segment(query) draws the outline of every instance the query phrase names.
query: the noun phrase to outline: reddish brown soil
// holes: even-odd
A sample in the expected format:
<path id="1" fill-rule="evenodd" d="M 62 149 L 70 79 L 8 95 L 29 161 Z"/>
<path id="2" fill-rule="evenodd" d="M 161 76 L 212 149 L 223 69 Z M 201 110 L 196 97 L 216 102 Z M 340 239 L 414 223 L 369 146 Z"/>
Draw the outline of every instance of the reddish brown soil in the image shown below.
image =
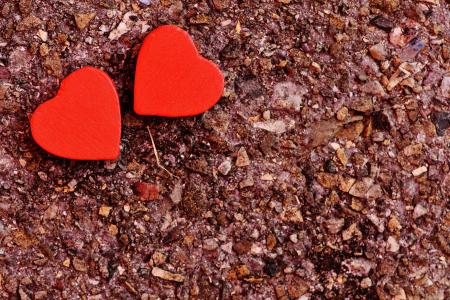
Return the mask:
<path id="1" fill-rule="evenodd" d="M 339 0 L 327 1 L 299 0 L 215 0 L 203 1 L 151 0 L 148 6 L 137 1 L 103 0 L 66 1 L 46 0 L 0 0 L 0 299 L 392 299 L 449 299 L 450 212 L 448 204 L 450 183 L 449 166 L 450 79 L 449 66 L 450 17 L 448 0 Z M 114 80 L 120 93 L 123 116 L 122 150 L 120 159 L 114 162 L 78 162 L 56 158 L 44 152 L 31 139 L 28 119 L 37 106 L 56 94 L 62 78 L 86 64 L 104 69 Z M 144 36 L 158 25 L 177 24 L 190 32 L 201 53 L 221 66 L 227 80 L 223 99 L 210 111 L 196 118 L 171 119 L 136 116 L 132 111 L 134 63 Z M 173 176 L 157 166 L 147 127 L 151 129 L 162 164 Z"/>

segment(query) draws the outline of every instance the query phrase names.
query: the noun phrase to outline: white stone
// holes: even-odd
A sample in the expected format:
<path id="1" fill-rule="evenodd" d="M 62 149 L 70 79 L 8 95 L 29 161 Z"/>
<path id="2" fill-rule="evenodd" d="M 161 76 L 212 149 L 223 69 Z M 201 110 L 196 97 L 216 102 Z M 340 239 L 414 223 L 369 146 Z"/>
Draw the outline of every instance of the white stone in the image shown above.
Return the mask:
<path id="1" fill-rule="evenodd" d="M 395 237 L 391 236 L 389 236 L 386 245 L 386 250 L 389 252 L 397 253 L 400 248 L 400 247 Z"/>
<path id="2" fill-rule="evenodd" d="M 219 165 L 218 170 L 222 175 L 226 175 L 230 172 L 232 165 L 231 167 L 231 163 L 230 159 L 226 158 L 228 159 L 225 160 Z"/>
<path id="3" fill-rule="evenodd" d="M 421 217 L 428 213 L 428 209 L 421 204 L 420 203 L 416 205 L 413 212 L 413 218 L 416 219 Z"/>

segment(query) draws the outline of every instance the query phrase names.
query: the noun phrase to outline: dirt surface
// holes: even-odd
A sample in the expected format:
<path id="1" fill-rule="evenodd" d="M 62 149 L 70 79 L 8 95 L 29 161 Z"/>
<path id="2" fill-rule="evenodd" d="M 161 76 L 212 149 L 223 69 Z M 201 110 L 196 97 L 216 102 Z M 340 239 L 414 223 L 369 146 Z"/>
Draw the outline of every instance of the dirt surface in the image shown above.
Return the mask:
<path id="1" fill-rule="evenodd" d="M 449 65 L 450 17 L 448 0 L 344 0 L 336 1 L 290 0 L 129 1 L 109 0 L 0 0 L 0 299 L 397 299 L 449 299 L 450 212 L 448 204 L 450 183 L 449 166 L 450 80 Z M 55 95 L 63 77 L 86 65 L 102 68 L 113 78 L 120 94 L 123 119 L 121 158 L 113 162 L 79 162 L 60 159 L 47 154 L 32 141 L 28 118 L 38 105 Z M 139 48 L 146 34 L 161 24 L 176 24 L 190 32 L 202 55 L 216 62 L 225 74 L 226 86 L 222 100 L 210 111 L 196 118 L 172 119 L 136 116 L 132 111 L 134 67 Z M 162 164 L 173 176 L 158 167 L 147 127 L 152 131 Z"/>

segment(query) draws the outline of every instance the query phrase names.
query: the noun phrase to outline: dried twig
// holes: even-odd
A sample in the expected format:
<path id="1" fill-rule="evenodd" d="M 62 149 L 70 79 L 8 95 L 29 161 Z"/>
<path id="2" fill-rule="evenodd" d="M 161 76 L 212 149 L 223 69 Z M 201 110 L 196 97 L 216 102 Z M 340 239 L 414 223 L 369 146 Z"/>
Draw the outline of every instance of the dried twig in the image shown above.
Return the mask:
<path id="1" fill-rule="evenodd" d="M 147 125 L 147 129 L 151 139 L 153 149 L 157 164 L 157 166 L 165 171 L 170 175 L 174 177 L 177 177 L 165 168 L 160 162 L 158 153 L 152 134 L 150 129 Z"/>

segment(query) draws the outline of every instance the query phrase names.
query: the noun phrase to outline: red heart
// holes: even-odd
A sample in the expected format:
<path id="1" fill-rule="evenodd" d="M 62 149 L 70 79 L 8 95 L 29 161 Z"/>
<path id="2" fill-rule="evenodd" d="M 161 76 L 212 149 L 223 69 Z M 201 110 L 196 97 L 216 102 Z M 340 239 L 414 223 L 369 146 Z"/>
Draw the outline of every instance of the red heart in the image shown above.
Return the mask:
<path id="1" fill-rule="evenodd" d="M 121 120 L 119 99 L 113 82 L 109 76 L 101 70 L 90 67 L 86 67 L 76 71 L 63 80 L 58 93 L 56 97 L 40 105 L 33 114 L 31 120 L 31 129 L 34 140 L 45 150 L 57 156 L 79 160 L 112 160 L 117 158 L 120 152 Z"/>
<path id="2" fill-rule="evenodd" d="M 138 57 L 135 82 L 135 92 L 134 109 L 137 114 L 170 117 L 193 116 L 204 112 L 217 103 L 223 93 L 224 83 L 223 75 L 217 65 L 201 56 L 198 52 L 189 34 L 178 27 L 169 25 L 158 27 L 147 36 L 143 44 Z"/>

